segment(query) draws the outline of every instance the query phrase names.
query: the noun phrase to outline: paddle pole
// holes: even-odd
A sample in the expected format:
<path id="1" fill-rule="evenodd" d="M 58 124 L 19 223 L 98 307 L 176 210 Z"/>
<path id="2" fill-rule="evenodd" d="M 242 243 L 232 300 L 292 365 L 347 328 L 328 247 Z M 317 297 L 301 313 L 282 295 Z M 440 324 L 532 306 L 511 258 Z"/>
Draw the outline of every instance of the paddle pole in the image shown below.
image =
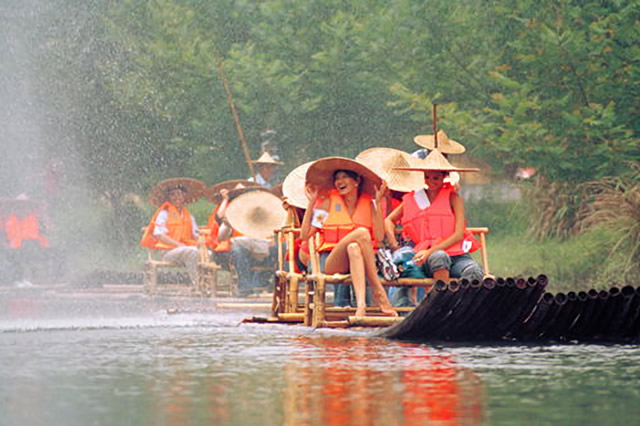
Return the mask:
<path id="1" fill-rule="evenodd" d="M 218 71 L 223 83 L 224 88 L 227 95 L 227 101 L 230 107 L 236 126 L 237 131 L 244 154 L 252 177 L 255 182 L 256 176 L 251 159 L 249 151 L 237 113 L 234 104 L 231 91 L 227 80 L 224 74 L 222 67 L 222 61 L 218 61 L 217 64 Z"/>
<path id="2" fill-rule="evenodd" d="M 438 148 L 437 129 L 437 111 L 436 113 L 437 108 L 437 104 L 433 103 L 433 122 L 434 142 L 434 146 L 436 150 Z"/>

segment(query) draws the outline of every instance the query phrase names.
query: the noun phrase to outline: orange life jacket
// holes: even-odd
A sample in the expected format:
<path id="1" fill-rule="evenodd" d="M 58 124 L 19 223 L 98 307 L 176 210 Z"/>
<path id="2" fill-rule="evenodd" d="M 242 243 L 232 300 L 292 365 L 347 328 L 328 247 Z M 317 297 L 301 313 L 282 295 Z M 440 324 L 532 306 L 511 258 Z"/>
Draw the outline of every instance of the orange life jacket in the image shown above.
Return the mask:
<path id="1" fill-rule="evenodd" d="M 21 248 L 23 240 L 38 240 L 41 246 L 48 249 L 49 245 L 48 239 L 40 234 L 40 227 L 38 219 L 35 213 L 29 213 L 23 220 L 19 219 L 14 213 L 7 218 L 5 225 L 5 231 L 8 242 L 10 248 Z"/>
<path id="2" fill-rule="evenodd" d="M 455 216 L 451 207 L 450 198 L 453 188 L 449 185 L 445 185 L 440 191 L 434 201 L 424 209 L 420 209 L 414 197 L 415 190 L 403 196 L 403 213 L 402 217 L 403 233 L 416 243 L 415 250 L 418 251 L 430 248 L 448 237 L 455 232 Z M 455 256 L 475 251 L 479 248 L 479 244 L 470 231 L 465 230 L 462 240 L 445 249 L 450 256 Z"/>
<path id="3" fill-rule="evenodd" d="M 205 241 L 205 245 L 210 248 L 215 252 L 227 252 L 231 250 L 231 243 L 230 239 L 223 241 L 219 241 L 217 236 L 219 231 L 220 225 L 216 219 L 216 216 L 219 208 L 219 204 L 214 210 L 209 217 L 207 226 L 206 228 L 210 231 L 208 236 Z M 232 233 L 231 237 L 243 236 L 242 234 L 234 229 L 232 229 Z"/>
<path id="4" fill-rule="evenodd" d="M 173 245 L 164 243 L 155 237 L 153 233 L 155 226 L 156 219 L 159 213 L 164 210 L 168 211 L 168 216 L 166 224 L 168 231 L 167 236 L 186 245 L 196 245 L 196 241 L 193 238 L 193 231 L 191 215 L 185 206 L 180 213 L 170 202 L 165 202 L 154 214 L 144 233 L 140 244 L 144 247 L 161 250 L 169 250 L 176 247 Z"/>
<path id="5" fill-rule="evenodd" d="M 371 211 L 372 197 L 366 193 L 359 196 L 353 216 L 349 216 L 347 208 L 342 197 L 337 190 L 334 189 L 329 192 L 330 205 L 327 218 L 324 223 L 320 231 L 321 235 L 321 243 L 316 251 L 331 251 L 337 244 L 342 239 L 356 228 L 363 227 L 369 230 L 374 248 L 377 247 L 377 242 L 373 234 L 373 225 Z"/>

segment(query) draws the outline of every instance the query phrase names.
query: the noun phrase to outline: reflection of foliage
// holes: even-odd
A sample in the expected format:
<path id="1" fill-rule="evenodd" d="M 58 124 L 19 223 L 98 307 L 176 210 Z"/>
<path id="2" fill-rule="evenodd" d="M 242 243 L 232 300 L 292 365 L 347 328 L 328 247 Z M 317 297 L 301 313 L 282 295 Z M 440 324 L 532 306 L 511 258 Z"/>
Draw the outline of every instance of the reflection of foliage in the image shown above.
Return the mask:
<path id="1" fill-rule="evenodd" d="M 583 193 L 584 201 L 579 217 L 578 223 L 582 231 L 600 227 L 613 231 L 616 239 L 610 250 L 609 257 L 617 257 L 622 261 L 616 264 L 617 274 L 621 276 L 628 274 L 637 276 L 640 271 L 640 178 L 636 175 L 629 177 L 610 177 L 582 184 L 580 188 Z"/>

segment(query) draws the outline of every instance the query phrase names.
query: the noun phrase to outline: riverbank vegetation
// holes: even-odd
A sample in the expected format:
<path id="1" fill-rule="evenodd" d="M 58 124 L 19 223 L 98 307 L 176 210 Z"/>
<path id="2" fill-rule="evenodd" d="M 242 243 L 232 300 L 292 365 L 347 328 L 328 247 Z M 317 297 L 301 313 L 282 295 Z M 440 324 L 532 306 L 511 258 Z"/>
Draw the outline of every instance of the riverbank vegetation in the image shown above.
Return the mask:
<path id="1" fill-rule="evenodd" d="M 222 180 L 247 177 L 248 172 L 222 83 L 223 76 L 228 80 L 246 138 L 255 159 L 264 129 L 274 129 L 286 172 L 302 163 L 326 155 L 352 156 L 369 147 L 386 146 L 413 151 L 413 135 L 432 132 L 431 105 L 440 104 L 438 126 L 466 146 L 470 155 L 489 164 L 494 179 L 510 179 L 517 167 L 535 167 L 538 176 L 523 187 L 523 200 L 514 204 L 488 200 L 468 206 L 473 224 L 491 226 L 490 253 L 494 270 L 509 275 L 546 273 L 564 287 L 593 286 L 609 282 L 637 284 L 640 265 L 638 198 L 638 105 L 639 15 L 637 1 L 501 0 L 490 2 L 338 0 L 252 0 L 232 1 L 166 0 L 92 1 L 50 0 L 35 7 L 44 15 L 33 22 L 28 43 L 34 57 L 33 90 L 42 104 L 41 143 L 35 162 L 61 158 L 66 166 L 66 187 L 56 194 L 54 222 L 78 265 L 89 252 L 71 249 L 91 245 L 91 253 L 106 253 L 101 259 L 137 259 L 139 232 L 151 209 L 140 202 L 155 181 L 183 174 L 213 184 Z M 7 157 L 2 172 L 5 182 L 15 180 Z M 89 226 L 81 234 L 63 228 L 70 223 Z M 5 28 L 22 32 L 13 19 Z M 79 193 L 88 196 L 79 200 L 70 195 Z"/>

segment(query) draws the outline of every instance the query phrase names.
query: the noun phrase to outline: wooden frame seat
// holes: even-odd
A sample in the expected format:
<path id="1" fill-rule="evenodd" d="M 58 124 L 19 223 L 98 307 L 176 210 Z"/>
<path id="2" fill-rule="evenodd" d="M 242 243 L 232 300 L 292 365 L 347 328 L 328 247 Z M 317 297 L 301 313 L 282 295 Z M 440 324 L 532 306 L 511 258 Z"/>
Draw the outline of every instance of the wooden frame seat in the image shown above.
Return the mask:
<path id="1" fill-rule="evenodd" d="M 295 257 L 294 242 L 296 237 L 300 232 L 299 228 L 292 226 L 285 226 L 275 232 L 276 243 L 278 244 L 278 267 L 275 273 L 275 280 L 274 289 L 272 297 L 272 317 L 285 321 L 302 322 L 302 315 L 303 307 L 298 304 L 300 284 L 306 281 L 306 272 L 301 273 L 295 272 Z M 283 245 L 286 241 L 288 259 L 286 259 L 287 268 L 285 270 L 285 257 Z"/>
<path id="2" fill-rule="evenodd" d="M 208 230 L 204 229 L 200 229 L 200 235 L 196 245 L 199 253 L 198 272 L 198 279 L 196 280 L 195 287 L 185 290 L 183 285 L 167 284 L 162 286 L 164 290 L 170 290 L 172 293 L 176 292 L 180 294 L 201 296 L 208 297 L 217 295 L 219 290 L 218 288 L 217 271 L 222 268 L 211 259 L 204 241 Z M 158 270 L 161 268 L 177 268 L 184 269 L 184 266 L 177 263 L 154 259 L 154 253 L 158 250 L 147 249 L 147 259 L 144 265 L 144 273 L 143 288 L 144 292 L 150 295 L 154 295 L 158 294 Z M 145 228 L 142 229 L 144 234 Z"/>
<path id="3" fill-rule="evenodd" d="M 304 325 L 315 327 L 341 327 L 360 322 L 365 322 L 358 318 L 348 315 L 355 312 L 355 308 L 339 308 L 330 306 L 326 302 L 326 284 L 351 285 L 350 274 L 339 274 L 327 275 L 321 271 L 319 254 L 315 249 L 316 240 L 313 236 L 309 241 L 311 260 L 311 273 L 306 275 L 305 306 L 303 316 Z M 418 279 L 414 278 L 400 278 L 393 281 L 381 280 L 383 286 L 391 287 L 406 286 L 423 286 L 427 291 L 435 284 L 435 280 L 431 278 Z M 479 236 L 482 264 L 485 275 L 490 274 L 486 249 L 486 235 L 490 230 L 485 227 L 467 229 L 474 234 Z M 375 314 L 380 312 L 378 308 L 367 308 L 367 312 L 377 318 L 367 322 L 377 323 L 383 322 L 387 325 L 398 320 L 394 318 L 378 318 Z M 407 308 L 395 308 L 399 311 L 407 310 Z M 448 281 L 455 281 L 459 278 L 452 278 Z"/>

